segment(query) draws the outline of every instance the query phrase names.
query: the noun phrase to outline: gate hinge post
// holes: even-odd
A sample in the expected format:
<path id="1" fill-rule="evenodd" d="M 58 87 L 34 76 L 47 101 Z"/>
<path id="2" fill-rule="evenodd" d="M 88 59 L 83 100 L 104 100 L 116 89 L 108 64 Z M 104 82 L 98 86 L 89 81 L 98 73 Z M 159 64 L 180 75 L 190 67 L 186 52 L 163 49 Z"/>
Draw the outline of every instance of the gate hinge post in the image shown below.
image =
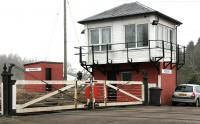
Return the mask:
<path id="1" fill-rule="evenodd" d="M 143 74 L 143 78 L 144 92 L 144 105 L 148 105 L 148 98 L 149 100 L 148 95 L 148 76 L 147 72 L 144 71 Z"/>
<path id="2" fill-rule="evenodd" d="M 11 79 L 13 75 L 11 72 L 13 67 L 14 67 L 14 64 L 10 64 L 10 65 L 7 69 L 7 65 L 5 64 L 4 63 L 3 71 L 1 75 L 2 76 L 3 88 L 3 95 L 2 93 L 3 99 L 3 103 L 2 101 L 3 106 L 2 111 L 4 116 L 10 116 L 14 114 L 15 113 L 12 108 L 13 103 L 12 105 L 13 100 L 12 102 L 13 97 L 12 90 L 12 86 L 15 84 L 16 80 L 13 80 Z"/>

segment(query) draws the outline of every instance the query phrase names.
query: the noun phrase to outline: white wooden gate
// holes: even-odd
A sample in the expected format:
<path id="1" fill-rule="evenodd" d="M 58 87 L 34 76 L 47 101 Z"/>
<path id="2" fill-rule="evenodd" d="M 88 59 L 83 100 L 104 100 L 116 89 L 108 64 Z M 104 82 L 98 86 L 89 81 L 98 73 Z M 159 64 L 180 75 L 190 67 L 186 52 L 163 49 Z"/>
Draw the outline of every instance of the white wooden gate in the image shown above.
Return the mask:
<path id="1" fill-rule="evenodd" d="M 49 84 L 54 85 L 58 85 L 62 84 L 65 85 L 65 86 L 59 89 L 49 92 L 43 93 L 44 95 L 38 97 L 22 104 L 19 104 L 18 102 L 18 98 L 20 90 L 18 90 L 19 87 L 23 87 L 23 85 L 39 85 L 37 86 L 45 85 L 43 82 L 39 81 L 28 81 L 20 80 L 22 81 L 17 81 L 15 85 L 13 87 L 13 109 L 16 109 L 16 113 L 36 112 L 47 111 L 63 110 L 68 109 L 84 108 L 84 104 L 82 103 L 78 103 L 76 99 L 77 99 L 77 92 L 78 86 L 84 85 L 85 83 L 86 82 L 79 81 L 77 82 L 77 86 L 75 81 L 44 81 L 47 82 Z M 54 96 L 58 94 L 64 95 L 66 94 L 65 91 L 69 91 L 67 92 L 74 95 L 72 97 L 71 95 L 72 101 L 70 104 L 61 105 L 45 106 L 46 107 L 31 106 L 37 103 L 45 100 Z M 22 92 L 24 93 L 26 89 L 20 92 Z M 68 102 L 66 98 L 66 103 Z M 34 94 L 34 92 L 31 93 Z"/>
<path id="2" fill-rule="evenodd" d="M 16 109 L 16 113 L 23 113 L 34 112 L 49 111 L 62 110 L 71 109 L 84 108 L 88 101 L 92 101 L 93 105 L 98 105 L 99 107 L 114 106 L 130 105 L 143 104 L 144 98 L 144 86 L 142 82 L 136 81 L 109 81 L 105 80 L 105 81 L 101 80 L 93 81 L 92 85 L 90 83 L 90 81 L 44 81 L 47 83 L 53 85 L 62 85 L 64 86 L 59 88 L 61 89 L 57 89 L 50 92 L 46 92 L 46 91 L 41 93 L 35 92 L 28 92 L 25 86 L 28 85 L 34 86 L 34 85 L 39 87 L 40 86 L 45 85 L 44 82 L 32 80 L 18 80 L 13 87 L 13 109 Z M 63 104 L 57 103 L 52 105 L 46 106 L 40 106 L 44 101 L 54 97 L 54 96 L 58 97 L 55 95 L 58 95 L 63 96 L 62 103 Z M 85 96 L 85 91 L 86 87 L 90 87 L 88 86 L 93 86 L 91 92 L 92 96 L 90 100 L 88 100 Z M 23 101 L 18 100 L 21 98 Z M 38 104 L 40 105 L 35 105 Z"/>
<path id="3" fill-rule="evenodd" d="M 143 104 L 144 100 L 144 86 L 142 82 L 138 81 L 104 81 L 100 80 L 96 82 L 93 84 L 98 86 L 96 87 L 99 87 L 99 90 L 103 89 L 100 91 L 98 91 L 99 94 L 97 98 L 95 99 L 94 97 L 96 104 L 97 102 L 99 106 L 117 106 L 132 105 Z M 108 89 L 112 89 L 116 94 L 109 93 Z M 103 97 L 103 101 L 102 103 L 101 97 Z M 113 99 L 111 98 L 116 97 Z M 103 92 L 103 96 L 102 93 L 102 91 Z"/>

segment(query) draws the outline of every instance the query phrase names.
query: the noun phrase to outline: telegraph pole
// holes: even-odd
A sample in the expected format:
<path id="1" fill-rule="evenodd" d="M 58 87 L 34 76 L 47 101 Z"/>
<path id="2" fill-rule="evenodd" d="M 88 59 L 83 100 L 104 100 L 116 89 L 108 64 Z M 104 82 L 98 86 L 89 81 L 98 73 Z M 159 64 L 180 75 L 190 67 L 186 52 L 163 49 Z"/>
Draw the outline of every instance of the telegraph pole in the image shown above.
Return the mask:
<path id="1" fill-rule="evenodd" d="M 64 0 L 64 80 L 67 80 L 67 25 L 66 22 L 67 24 L 66 20 L 67 22 L 66 13 L 66 0 Z"/>

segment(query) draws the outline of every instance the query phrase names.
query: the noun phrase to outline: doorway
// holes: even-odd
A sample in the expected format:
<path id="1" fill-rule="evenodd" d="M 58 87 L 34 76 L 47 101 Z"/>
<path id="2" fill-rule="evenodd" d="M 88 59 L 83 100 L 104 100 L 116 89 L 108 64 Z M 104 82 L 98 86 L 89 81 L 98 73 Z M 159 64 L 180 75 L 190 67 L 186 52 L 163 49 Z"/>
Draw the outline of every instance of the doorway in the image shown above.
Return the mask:
<path id="1" fill-rule="evenodd" d="M 117 91 L 115 89 L 108 87 L 107 89 L 107 93 L 108 97 L 107 95 L 108 101 L 117 101 Z M 111 72 L 107 72 L 107 80 L 116 80 L 116 72 L 110 71 Z M 116 84 L 112 84 L 114 86 L 118 86 Z"/>
<path id="2" fill-rule="evenodd" d="M 45 80 L 52 80 L 52 69 L 50 68 L 46 68 L 45 71 Z"/>

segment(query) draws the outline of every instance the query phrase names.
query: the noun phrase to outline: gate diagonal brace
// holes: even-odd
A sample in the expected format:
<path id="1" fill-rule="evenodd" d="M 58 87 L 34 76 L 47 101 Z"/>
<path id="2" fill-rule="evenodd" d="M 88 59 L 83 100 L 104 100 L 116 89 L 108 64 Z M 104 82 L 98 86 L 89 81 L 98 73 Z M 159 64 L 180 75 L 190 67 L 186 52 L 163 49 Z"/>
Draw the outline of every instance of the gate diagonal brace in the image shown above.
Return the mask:
<path id="1" fill-rule="evenodd" d="M 106 85 L 109 87 L 110 87 L 126 95 L 135 99 L 139 101 L 144 101 L 140 98 L 136 97 L 136 96 L 129 93 L 123 90 L 116 87 L 112 85 L 107 83 Z"/>
<path id="2" fill-rule="evenodd" d="M 66 86 L 60 89 L 45 95 L 41 97 L 35 99 L 24 104 L 20 105 L 17 106 L 17 109 L 22 109 L 33 104 L 41 101 L 52 96 L 57 94 L 61 92 L 59 91 L 64 91 L 71 88 L 75 86 L 76 85 L 69 85 L 67 86 Z"/>

